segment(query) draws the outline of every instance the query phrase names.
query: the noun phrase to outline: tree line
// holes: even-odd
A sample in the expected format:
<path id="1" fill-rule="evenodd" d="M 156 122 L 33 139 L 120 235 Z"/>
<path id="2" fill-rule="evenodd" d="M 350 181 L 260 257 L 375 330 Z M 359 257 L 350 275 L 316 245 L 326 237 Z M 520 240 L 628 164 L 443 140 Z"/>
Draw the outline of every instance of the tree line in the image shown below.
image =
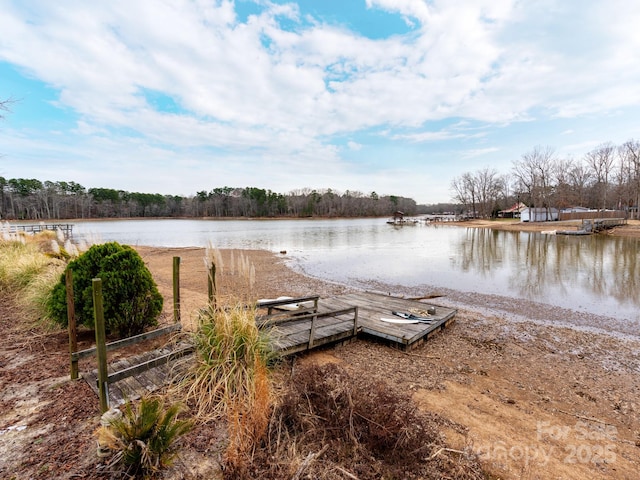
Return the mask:
<path id="1" fill-rule="evenodd" d="M 577 206 L 601 210 L 624 210 L 630 218 L 638 219 L 638 206 L 640 202 L 640 141 L 632 139 L 618 146 L 610 142 L 601 144 L 578 159 L 559 157 L 550 146 L 537 146 L 512 162 L 512 170 L 507 174 L 500 174 L 497 170 L 487 167 L 474 172 L 467 172 L 453 179 L 451 184 L 454 200 L 462 204 L 469 215 L 487 218 L 494 216 L 499 212 L 521 202 L 530 207 L 560 209 Z"/>
<path id="2" fill-rule="evenodd" d="M 418 209 L 413 199 L 390 195 L 381 197 L 375 192 L 366 194 L 356 191 L 337 192 L 330 189 L 324 190 L 302 189 L 283 194 L 255 187 L 236 188 L 230 187 L 220 187 L 207 191 L 200 191 L 190 197 L 124 191 L 108 188 L 86 188 L 74 181 L 44 181 L 20 178 L 6 179 L 0 176 L 0 219 L 5 220 L 28 220 L 92 218 L 179 217 L 353 217 L 392 215 L 398 209 L 409 215 L 414 215 Z"/>

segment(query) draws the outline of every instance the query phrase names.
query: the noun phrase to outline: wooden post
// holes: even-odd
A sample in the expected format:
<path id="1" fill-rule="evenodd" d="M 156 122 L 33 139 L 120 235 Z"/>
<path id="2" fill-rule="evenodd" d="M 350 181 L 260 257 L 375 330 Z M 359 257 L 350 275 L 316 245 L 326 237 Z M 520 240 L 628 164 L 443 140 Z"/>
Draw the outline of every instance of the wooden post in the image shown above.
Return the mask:
<path id="1" fill-rule="evenodd" d="M 216 268 L 215 263 L 212 262 L 209 272 L 208 277 L 208 294 L 209 302 L 214 308 L 216 305 L 216 300 L 215 302 L 216 292 L 216 280 L 215 282 Z"/>
<path id="2" fill-rule="evenodd" d="M 73 277 L 72 270 L 68 268 L 65 273 L 66 300 L 67 308 L 69 342 L 70 364 L 70 373 L 71 379 L 77 379 L 79 375 L 78 360 L 73 358 L 73 353 L 77 352 L 77 333 L 73 287 Z"/>
<path id="3" fill-rule="evenodd" d="M 93 299 L 95 327 L 96 343 L 98 367 L 98 392 L 100 403 L 100 409 L 102 413 L 106 412 L 109 408 L 108 387 L 107 378 L 108 374 L 107 369 L 107 360 L 106 339 L 104 315 L 101 279 L 95 277 L 92 281 Z"/>
<path id="4" fill-rule="evenodd" d="M 317 314 L 312 317 L 311 321 L 311 325 L 309 337 L 308 348 L 309 350 L 313 348 L 314 342 L 315 332 L 316 326 Z"/>
<path id="5" fill-rule="evenodd" d="M 354 324 L 353 335 L 356 336 L 358 332 L 358 306 L 355 306 L 354 309 Z"/>
<path id="6" fill-rule="evenodd" d="M 180 264 L 181 258 L 176 256 L 177 257 L 173 257 L 173 306 L 174 322 L 178 324 L 181 320 L 180 307 Z"/>

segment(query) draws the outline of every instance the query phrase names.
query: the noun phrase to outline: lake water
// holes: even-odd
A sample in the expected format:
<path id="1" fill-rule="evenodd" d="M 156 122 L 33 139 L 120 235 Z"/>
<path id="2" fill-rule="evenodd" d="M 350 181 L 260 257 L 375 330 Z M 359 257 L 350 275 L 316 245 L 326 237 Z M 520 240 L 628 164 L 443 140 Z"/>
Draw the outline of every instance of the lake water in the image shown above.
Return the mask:
<path id="1" fill-rule="evenodd" d="M 285 251 L 293 266 L 309 275 L 358 287 L 366 287 L 373 284 L 391 287 L 395 285 L 425 290 L 436 287 L 534 301 L 582 312 L 608 316 L 640 325 L 640 266 L 637 239 L 601 235 L 585 236 L 561 236 L 522 232 L 509 232 L 441 225 L 391 226 L 383 219 L 293 220 L 198 220 L 184 219 L 146 220 L 81 221 L 75 223 L 74 236 L 138 245 L 177 247 L 213 245 L 218 248 L 261 249 L 277 252 Z"/>

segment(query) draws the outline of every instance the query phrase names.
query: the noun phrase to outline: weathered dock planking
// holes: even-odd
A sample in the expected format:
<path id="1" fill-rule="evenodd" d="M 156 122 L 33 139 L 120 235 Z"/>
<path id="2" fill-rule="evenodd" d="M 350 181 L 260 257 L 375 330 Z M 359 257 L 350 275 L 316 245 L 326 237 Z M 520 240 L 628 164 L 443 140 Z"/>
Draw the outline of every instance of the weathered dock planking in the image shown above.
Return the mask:
<path id="1" fill-rule="evenodd" d="M 358 323 L 360 331 L 363 335 L 381 339 L 403 349 L 411 349 L 428 339 L 432 335 L 449 325 L 453 320 L 457 310 L 413 300 L 370 292 L 358 292 L 319 300 L 319 312 L 350 306 L 358 306 Z M 435 307 L 435 313 L 429 316 L 430 321 L 413 324 L 399 324 L 384 322 L 381 318 L 393 318 L 392 311 L 399 311 L 408 312 L 412 309 L 425 310 L 429 307 Z"/>
<path id="2" fill-rule="evenodd" d="M 171 357 L 172 353 L 176 353 L 176 348 L 169 346 L 146 352 L 130 357 L 119 360 L 108 365 L 108 372 L 110 377 L 117 378 L 119 372 L 125 372 L 129 369 L 135 369 L 146 363 L 153 362 L 159 363 L 156 366 L 108 383 L 109 406 L 116 406 L 122 404 L 127 400 L 135 400 L 147 393 L 154 392 L 166 385 L 177 375 L 185 371 L 188 354 L 179 354 L 177 359 Z M 82 373 L 82 377 L 96 394 L 99 395 L 98 384 L 98 374 L 97 370 Z M 186 353 L 178 350 L 177 353 Z"/>
<path id="3" fill-rule="evenodd" d="M 274 347 L 284 356 L 330 344 L 348 340 L 355 337 L 359 332 L 358 309 L 352 306 L 346 306 L 339 309 L 328 309 L 316 312 L 290 316 L 286 319 L 282 318 L 271 324 L 267 322 L 262 328 L 267 328 L 274 343 Z"/>

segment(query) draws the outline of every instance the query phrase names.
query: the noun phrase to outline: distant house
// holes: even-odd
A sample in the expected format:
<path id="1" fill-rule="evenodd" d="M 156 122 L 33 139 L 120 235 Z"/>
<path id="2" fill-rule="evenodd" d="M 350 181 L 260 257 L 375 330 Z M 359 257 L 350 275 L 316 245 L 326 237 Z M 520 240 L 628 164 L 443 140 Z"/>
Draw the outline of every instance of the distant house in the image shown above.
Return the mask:
<path id="1" fill-rule="evenodd" d="M 558 220 L 558 209 L 554 208 L 532 208 L 528 207 L 521 211 L 520 216 L 522 222 L 536 222 L 553 221 Z"/>
<path id="2" fill-rule="evenodd" d="M 418 223 L 418 221 L 414 219 L 406 219 L 405 216 L 404 212 L 398 211 L 396 211 L 391 219 L 387 221 L 388 224 L 397 225 L 399 226 L 404 225 L 412 225 Z"/>
<path id="3" fill-rule="evenodd" d="M 563 208 L 560 213 L 580 213 L 589 212 L 590 210 L 589 208 L 580 206 L 570 206 L 572 207 Z"/>
<path id="4" fill-rule="evenodd" d="M 498 212 L 498 218 L 520 218 L 521 213 L 524 209 L 528 208 L 524 203 L 520 202 L 515 204 L 509 208 Z"/>

